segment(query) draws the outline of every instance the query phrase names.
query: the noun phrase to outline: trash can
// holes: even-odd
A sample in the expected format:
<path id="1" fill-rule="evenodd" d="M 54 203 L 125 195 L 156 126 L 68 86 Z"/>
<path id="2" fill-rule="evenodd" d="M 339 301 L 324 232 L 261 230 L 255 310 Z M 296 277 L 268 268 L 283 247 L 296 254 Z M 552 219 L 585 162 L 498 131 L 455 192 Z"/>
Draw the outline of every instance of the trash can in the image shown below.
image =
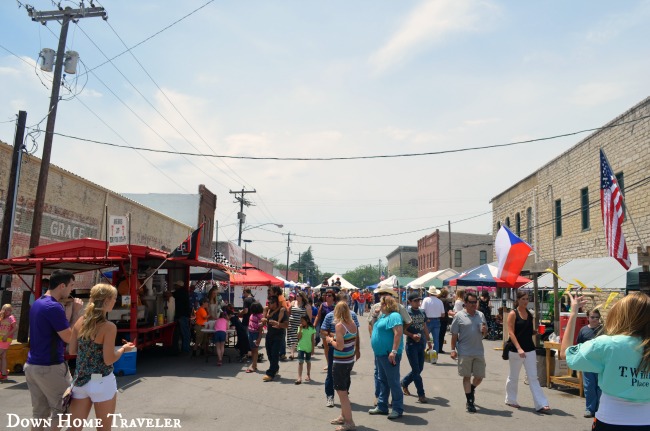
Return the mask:
<path id="1" fill-rule="evenodd" d="M 546 348 L 536 348 L 536 355 L 537 373 L 540 386 L 544 387 L 548 387 L 547 377 L 546 370 Z M 551 350 L 549 355 L 553 358 L 555 354 L 555 350 Z M 552 360 L 551 365 L 554 369 L 554 360 Z M 551 370 L 551 375 L 553 375 L 553 370 Z"/>

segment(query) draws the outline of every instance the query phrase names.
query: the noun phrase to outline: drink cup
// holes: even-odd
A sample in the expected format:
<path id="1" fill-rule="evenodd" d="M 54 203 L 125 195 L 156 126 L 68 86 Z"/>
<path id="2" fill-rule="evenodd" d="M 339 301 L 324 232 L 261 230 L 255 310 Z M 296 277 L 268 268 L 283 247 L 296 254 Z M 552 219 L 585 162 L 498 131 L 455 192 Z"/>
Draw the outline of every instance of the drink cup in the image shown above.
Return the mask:
<path id="1" fill-rule="evenodd" d="M 540 323 L 538 328 L 538 332 L 541 336 L 542 335 L 544 334 L 546 330 L 546 326 L 545 325 Z"/>

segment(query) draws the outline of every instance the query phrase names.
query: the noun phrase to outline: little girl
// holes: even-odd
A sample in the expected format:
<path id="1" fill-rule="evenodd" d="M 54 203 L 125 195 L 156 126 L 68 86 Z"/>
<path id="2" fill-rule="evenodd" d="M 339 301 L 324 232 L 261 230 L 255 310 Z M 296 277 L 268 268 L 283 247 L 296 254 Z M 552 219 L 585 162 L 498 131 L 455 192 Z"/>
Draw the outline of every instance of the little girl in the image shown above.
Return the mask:
<path id="1" fill-rule="evenodd" d="M 215 322 L 215 333 L 214 337 L 215 345 L 218 361 L 216 366 L 221 366 L 222 364 L 223 355 L 225 350 L 225 343 L 227 335 L 227 331 L 229 324 L 229 317 L 226 310 L 222 310 L 222 311 L 219 317 Z"/>
<path id="2" fill-rule="evenodd" d="M 249 342 L 252 358 L 252 364 L 245 372 L 250 373 L 257 372 L 257 368 L 259 345 L 261 341 L 263 333 L 263 329 L 261 326 L 261 321 L 263 317 L 263 306 L 258 302 L 254 302 L 250 307 L 251 314 L 249 318 L 248 330 Z"/>
<path id="3" fill-rule="evenodd" d="M 303 362 L 307 362 L 307 375 L 304 382 L 310 382 L 311 360 L 311 356 L 315 346 L 315 335 L 316 331 L 308 315 L 303 315 L 301 318 L 300 325 L 298 329 L 298 343 L 297 347 L 299 364 L 298 367 L 298 378 L 295 382 L 296 385 L 301 384 L 302 378 Z"/>
<path id="4" fill-rule="evenodd" d="M 17 330 L 16 318 L 12 314 L 12 308 L 11 304 L 4 304 L 0 312 L 0 380 L 6 380 L 8 375 L 6 353 L 9 348 Z"/>

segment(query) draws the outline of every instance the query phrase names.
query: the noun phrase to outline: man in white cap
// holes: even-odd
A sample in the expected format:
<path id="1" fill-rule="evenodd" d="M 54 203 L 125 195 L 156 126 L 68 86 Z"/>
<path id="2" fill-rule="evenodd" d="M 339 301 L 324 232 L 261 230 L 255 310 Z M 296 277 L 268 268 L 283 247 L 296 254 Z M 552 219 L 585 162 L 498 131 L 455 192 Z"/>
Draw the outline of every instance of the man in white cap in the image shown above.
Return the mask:
<path id="1" fill-rule="evenodd" d="M 370 309 L 368 316 L 369 332 L 372 339 L 372 330 L 381 313 L 381 303 L 377 301 Z M 402 304 L 398 304 L 399 308 L 399 313 L 403 321 L 403 332 L 413 322 L 407 310 Z M 384 286 L 375 290 L 374 293 L 377 294 L 380 301 L 382 296 L 391 295 L 397 298 L 397 294 L 393 288 L 388 286 Z M 375 385 L 375 400 L 378 399 L 380 390 L 379 375 L 375 357 L 374 381 Z"/>
<path id="2" fill-rule="evenodd" d="M 433 363 L 437 363 L 437 355 L 440 350 L 439 332 L 440 333 L 441 318 L 445 316 L 445 311 L 443 302 L 437 297 L 441 292 L 435 287 L 431 286 L 428 291 L 428 295 L 422 302 L 421 308 L 422 308 L 426 316 L 427 328 L 434 341 L 434 358 Z"/>

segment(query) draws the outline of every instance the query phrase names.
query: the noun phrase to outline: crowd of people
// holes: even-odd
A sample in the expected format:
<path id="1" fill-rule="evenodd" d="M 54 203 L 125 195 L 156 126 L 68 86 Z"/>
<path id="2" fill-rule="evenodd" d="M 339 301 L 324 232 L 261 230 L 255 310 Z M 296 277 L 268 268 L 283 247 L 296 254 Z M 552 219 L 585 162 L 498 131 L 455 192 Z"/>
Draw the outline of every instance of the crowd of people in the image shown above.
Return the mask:
<path id="1" fill-rule="evenodd" d="M 297 385 L 312 381 L 312 361 L 320 341 L 326 361 L 324 389 L 325 407 L 334 407 L 336 394 L 341 410 L 339 416 L 331 420 L 337 431 L 356 430 L 349 398 L 353 367 L 362 355 L 359 316 L 367 312 L 367 323 L 374 366 L 374 405 L 367 413 L 371 415 L 384 415 L 390 420 L 397 420 L 404 415 L 404 396 L 410 396 L 413 382 L 418 403 L 428 403 L 422 376 L 427 354 L 435 361 L 436 354 L 443 354 L 447 326 L 451 334 L 449 355 L 456 362 L 468 413 L 476 412 L 477 389 L 486 376 L 484 341 L 491 318 L 488 296 L 458 289 L 452 303 L 447 289 L 430 288 L 424 297 L 418 290 L 408 293 L 406 306 L 400 303 L 395 290 L 389 287 L 377 288 L 368 299 L 363 291 L 351 296 L 345 289 L 330 288 L 316 295 L 297 290 L 287 294 L 281 287 L 269 287 L 266 304 L 259 303 L 248 288 L 243 290 L 243 308 L 237 312 L 222 300 L 217 289 L 210 290 L 196 311 L 191 309 L 188 292 L 182 282 L 168 295 L 175 299 L 175 320 L 181 328 L 183 350 L 197 352 L 213 343 L 221 366 L 226 330 L 239 324 L 238 343 L 243 344 L 250 364 L 245 373 L 258 373 L 262 339 L 269 364 L 261 380 L 269 383 L 278 379 L 281 361 L 297 360 Z M 30 349 L 25 371 L 35 418 L 53 417 L 64 412 L 60 397 L 68 387 L 72 387 L 71 418 L 86 418 L 93 407 L 99 420 L 115 412 L 117 388 L 112 366 L 123 354 L 137 347 L 126 339 L 116 350 L 117 327 L 106 318 L 117 301 L 118 289 L 108 284 L 98 284 L 91 289 L 89 302 L 79 317 L 71 323 L 62 304 L 74 287 L 74 274 L 57 269 L 51 276 L 49 290 L 35 302 L 30 311 Z M 583 299 L 571 296 L 571 312 L 560 353 L 571 369 L 583 371 L 586 400 L 585 417 L 594 417 L 594 430 L 647 430 L 650 423 L 650 298 L 644 294 L 630 294 L 615 304 L 603 326 L 598 309 L 588 311 L 589 324 L 580 330 L 577 345 L 571 347 L 577 312 L 585 305 Z M 509 364 L 509 373 L 505 385 L 505 405 L 520 409 L 517 397 L 520 370 L 525 369 L 535 409 L 538 413 L 551 414 L 551 408 L 537 378 L 534 317 L 528 307 L 528 292 L 518 291 L 514 309 L 504 314 L 511 348 L 505 354 Z M 16 331 L 10 305 L 0 310 L 0 360 L 4 360 L 7 342 Z M 67 343 L 69 354 L 78 355 L 73 376 L 63 356 Z M 202 329 L 208 320 L 215 320 L 214 332 L 207 336 Z M 195 320 L 193 344 L 191 338 L 190 319 Z M 408 368 L 401 365 L 404 352 L 408 362 Z"/>

